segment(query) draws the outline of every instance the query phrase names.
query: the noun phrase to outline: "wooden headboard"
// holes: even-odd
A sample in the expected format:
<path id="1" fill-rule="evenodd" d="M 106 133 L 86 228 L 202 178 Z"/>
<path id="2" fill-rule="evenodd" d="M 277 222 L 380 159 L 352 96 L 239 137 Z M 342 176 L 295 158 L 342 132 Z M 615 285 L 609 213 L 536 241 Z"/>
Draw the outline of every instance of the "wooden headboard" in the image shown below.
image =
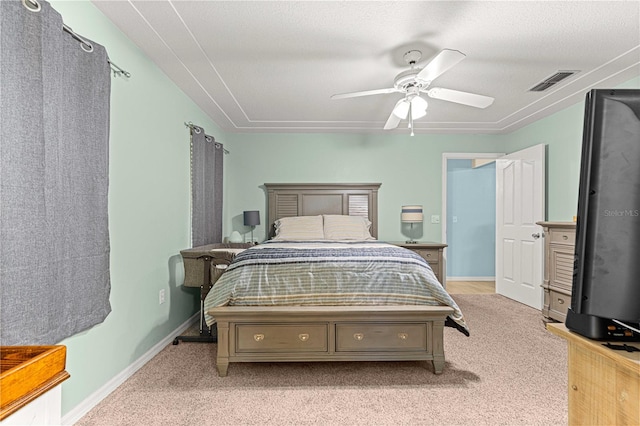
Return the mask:
<path id="1" fill-rule="evenodd" d="M 371 235 L 376 239 L 378 232 L 378 190 L 381 185 L 380 183 L 309 183 L 305 184 L 299 183 L 265 183 L 268 196 L 268 215 L 269 237 L 274 236 L 274 223 L 278 218 L 296 216 L 309 216 L 323 214 L 335 214 L 367 217 L 372 223 L 371 228 Z"/>

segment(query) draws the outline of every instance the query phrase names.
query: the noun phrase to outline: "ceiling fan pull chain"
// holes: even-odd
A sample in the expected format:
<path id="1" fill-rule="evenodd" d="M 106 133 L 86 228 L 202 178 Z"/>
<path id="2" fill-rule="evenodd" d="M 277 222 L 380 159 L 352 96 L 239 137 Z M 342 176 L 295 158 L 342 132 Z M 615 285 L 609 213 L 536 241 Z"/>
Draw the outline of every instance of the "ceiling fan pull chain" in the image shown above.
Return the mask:
<path id="1" fill-rule="evenodd" d="M 411 102 L 409 104 L 409 126 L 411 129 L 411 136 L 414 136 L 413 116 L 413 110 L 412 112 L 413 106 Z"/>

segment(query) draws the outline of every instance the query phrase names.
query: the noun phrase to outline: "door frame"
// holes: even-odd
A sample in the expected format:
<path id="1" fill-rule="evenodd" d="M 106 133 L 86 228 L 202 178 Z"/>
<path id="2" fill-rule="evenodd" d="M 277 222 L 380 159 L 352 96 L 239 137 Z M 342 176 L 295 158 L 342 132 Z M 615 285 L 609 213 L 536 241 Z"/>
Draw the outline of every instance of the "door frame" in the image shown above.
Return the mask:
<path id="1" fill-rule="evenodd" d="M 481 153 L 457 152 L 444 152 L 442 155 L 442 190 L 441 213 L 441 241 L 446 244 L 447 238 L 447 190 L 448 162 L 449 159 L 497 159 L 507 154 L 503 153 L 497 152 Z M 445 248 L 443 252 L 443 259 L 444 263 L 443 267 L 445 278 L 446 276 L 446 270 L 447 248 Z"/>

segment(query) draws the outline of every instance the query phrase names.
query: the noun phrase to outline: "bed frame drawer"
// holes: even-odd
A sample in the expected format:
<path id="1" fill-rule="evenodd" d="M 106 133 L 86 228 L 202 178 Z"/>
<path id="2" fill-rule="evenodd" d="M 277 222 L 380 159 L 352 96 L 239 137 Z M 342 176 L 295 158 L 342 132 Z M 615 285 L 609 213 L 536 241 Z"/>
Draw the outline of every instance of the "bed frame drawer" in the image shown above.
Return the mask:
<path id="1" fill-rule="evenodd" d="M 308 324 L 291 325 L 281 324 L 236 324 L 236 352 L 240 353 L 244 352 L 257 353 L 290 352 L 328 352 L 328 324 L 323 324 L 312 323 Z"/>
<path id="2" fill-rule="evenodd" d="M 376 306 L 226 306 L 211 308 L 208 312 L 217 320 L 218 340 L 216 367 L 221 377 L 227 376 L 228 364 L 238 362 L 345 361 L 413 361 L 422 360 L 431 361 L 434 373 L 439 374 L 443 371 L 445 363 L 443 339 L 445 319 L 454 312 L 451 307 L 414 305 L 398 306 Z M 354 338 L 357 333 L 362 333 L 362 339 Z"/>
<path id="3" fill-rule="evenodd" d="M 427 350 L 427 324 L 391 324 L 383 326 L 374 324 L 358 323 L 342 323 L 336 325 L 336 352 L 358 352 L 391 350 L 396 351 L 423 351 Z"/>

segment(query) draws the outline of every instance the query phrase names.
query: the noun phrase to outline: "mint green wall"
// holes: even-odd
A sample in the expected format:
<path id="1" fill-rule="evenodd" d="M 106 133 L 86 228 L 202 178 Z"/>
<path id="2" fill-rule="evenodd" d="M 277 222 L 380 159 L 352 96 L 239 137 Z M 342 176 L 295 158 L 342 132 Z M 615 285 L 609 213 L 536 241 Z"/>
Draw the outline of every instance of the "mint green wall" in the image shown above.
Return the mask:
<path id="1" fill-rule="evenodd" d="M 547 145 L 547 220 L 554 221 L 570 221 L 577 212 L 577 207 L 584 110 L 584 100 L 574 105 L 529 125 L 506 136 L 505 147 L 507 153 L 514 152 L 527 147 L 543 143 Z M 640 77 L 637 77 L 617 87 L 621 88 L 640 89 Z"/>
<path id="2" fill-rule="evenodd" d="M 133 74 L 130 79 L 112 78 L 110 152 L 109 222 L 111 241 L 111 298 L 112 312 L 102 324 L 62 342 L 68 349 L 67 368 L 72 377 L 63 383 L 63 415 L 83 401 L 151 348 L 198 310 L 197 299 L 192 292 L 182 288 L 183 272 L 179 250 L 190 246 L 189 173 L 189 133 L 183 122 L 191 121 L 206 128 L 209 133 L 217 136 L 220 132 L 214 123 L 152 63 L 99 11 L 88 1 L 54 1 L 50 3 L 63 17 L 65 23 L 79 33 L 105 46 L 112 61 Z M 160 289 L 166 289 L 166 303 L 159 306 L 158 295 Z"/>
<path id="3" fill-rule="evenodd" d="M 233 147 L 225 166 L 232 186 L 226 195 L 225 216 L 225 236 L 233 230 L 245 232 L 241 217 L 243 210 L 261 210 L 261 224 L 253 233 L 261 239 L 265 239 L 266 205 L 266 194 L 261 186 L 265 183 L 305 182 L 382 182 L 379 194 L 379 239 L 391 241 L 408 239 L 401 232 L 400 211 L 403 204 L 423 204 L 425 219 L 422 236 L 416 235 L 416 239 L 436 241 L 441 241 L 441 224 L 430 224 L 430 215 L 441 214 L 442 152 L 504 152 L 503 138 L 493 135 L 387 135 L 327 134 L 228 134 L 227 139 L 233 142 Z"/>

